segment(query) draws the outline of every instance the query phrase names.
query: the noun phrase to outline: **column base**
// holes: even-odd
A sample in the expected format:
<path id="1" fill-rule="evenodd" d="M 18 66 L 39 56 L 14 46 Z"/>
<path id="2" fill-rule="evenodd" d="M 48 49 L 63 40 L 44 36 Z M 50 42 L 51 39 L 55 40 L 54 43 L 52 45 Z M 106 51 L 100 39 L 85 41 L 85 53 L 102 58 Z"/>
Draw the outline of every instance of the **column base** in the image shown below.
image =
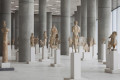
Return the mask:
<path id="1" fill-rule="evenodd" d="M 111 70 L 110 68 L 106 68 L 105 71 L 107 73 L 114 73 L 112 74 L 116 73 L 120 73 L 120 69 L 116 70 Z"/>
<path id="2" fill-rule="evenodd" d="M 39 62 L 36 61 L 32 62 L 30 61 L 26 63 L 29 64 L 35 64 Z"/>
<path id="3" fill-rule="evenodd" d="M 64 80 L 90 80 L 88 79 L 83 78 L 79 79 L 74 79 L 68 78 L 64 78 Z"/>
<path id="4" fill-rule="evenodd" d="M 64 65 L 60 64 L 54 64 L 54 63 L 49 66 L 54 67 L 62 67 Z"/>

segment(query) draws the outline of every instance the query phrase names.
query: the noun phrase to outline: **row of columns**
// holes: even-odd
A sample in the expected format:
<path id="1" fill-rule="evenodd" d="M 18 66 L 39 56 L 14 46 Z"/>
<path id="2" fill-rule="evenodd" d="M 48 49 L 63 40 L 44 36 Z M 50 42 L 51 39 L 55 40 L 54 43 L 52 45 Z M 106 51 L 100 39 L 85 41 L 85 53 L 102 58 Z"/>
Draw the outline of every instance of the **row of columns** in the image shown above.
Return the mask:
<path id="1" fill-rule="evenodd" d="M 16 35 L 15 36 L 15 40 L 19 40 L 19 60 L 22 62 L 27 61 L 29 61 L 30 51 L 30 37 L 31 33 L 34 33 L 34 0 L 19 0 L 19 12 L 17 16 L 19 15 L 18 20 L 18 25 L 15 26 L 18 27 L 14 30 L 17 32 L 19 31 L 20 32 Z M 96 39 L 96 34 L 98 33 L 94 31 L 96 31 L 96 10 L 96 0 L 83 0 L 81 1 L 82 5 L 77 8 L 78 11 L 77 11 L 79 18 L 78 17 L 79 25 L 80 27 L 81 25 L 81 36 L 88 38 L 92 38 Z M 111 19 L 111 0 L 98 0 L 98 30 L 99 28 L 98 35 L 98 55 L 98 59 L 100 59 L 102 60 L 101 46 L 101 42 L 102 38 L 107 38 L 111 33 L 111 23 L 110 25 Z M 70 11 L 71 1 L 69 0 L 61 0 L 61 53 L 62 55 L 66 55 L 69 54 L 69 48 L 68 39 L 70 36 Z M 47 17 L 46 14 L 46 0 L 39 0 L 39 22 L 40 20 L 39 29 L 39 38 L 42 39 L 43 39 L 43 32 L 48 30 L 48 37 L 50 32 L 50 27 L 52 26 L 51 21 L 52 16 L 51 13 L 47 13 L 48 15 Z M 0 25 L 2 25 L 2 21 L 6 21 L 7 26 L 10 30 L 11 32 L 11 6 L 11 1 L 9 0 L 0 0 L 0 5 L 1 3 L 0 10 Z M 11 33 L 10 31 L 9 34 L 8 39 L 11 43 Z M 0 43 L 2 40 L 0 36 L 0 38 Z M 46 17 L 50 18 L 46 20 Z M 1 50 L 3 48 L 1 47 L 0 47 Z M 20 24 L 20 28 L 19 26 Z M 0 35 L 1 37 L 1 33 Z M 47 26 L 49 27 L 46 27 Z M 18 38 L 19 36 L 19 39 Z"/>

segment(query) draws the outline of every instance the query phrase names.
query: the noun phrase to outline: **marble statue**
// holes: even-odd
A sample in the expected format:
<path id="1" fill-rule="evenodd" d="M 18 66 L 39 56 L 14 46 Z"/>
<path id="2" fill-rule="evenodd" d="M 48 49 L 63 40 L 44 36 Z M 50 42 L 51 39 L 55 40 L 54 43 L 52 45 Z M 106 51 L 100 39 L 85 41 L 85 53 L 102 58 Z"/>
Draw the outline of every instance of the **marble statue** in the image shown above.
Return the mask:
<path id="1" fill-rule="evenodd" d="M 60 41 L 58 35 L 58 31 L 56 27 L 55 28 L 55 24 L 51 29 L 51 31 L 50 42 L 49 43 L 51 48 L 58 48 L 58 46 L 60 43 Z"/>
<path id="2" fill-rule="evenodd" d="M 40 39 L 40 44 L 42 47 L 46 46 L 47 42 L 47 32 L 45 30 L 43 35 L 44 39 L 43 41 L 41 40 Z"/>
<path id="3" fill-rule="evenodd" d="M 72 47 L 73 43 L 72 38 L 70 38 L 68 39 L 69 43 L 69 47 Z"/>
<path id="4" fill-rule="evenodd" d="M 38 37 L 34 39 L 34 44 L 39 44 L 39 38 Z"/>
<path id="5" fill-rule="evenodd" d="M 35 34 L 31 33 L 30 41 L 31 45 L 31 47 L 34 47 L 34 35 Z"/>
<path id="6" fill-rule="evenodd" d="M 85 43 L 83 47 L 83 49 L 86 51 L 84 52 L 89 52 L 89 47 L 87 43 Z"/>
<path id="7" fill-rule="evenodd" d="M 2 54 L 3 54 L 2 61 L 3 63 L 7 63 L 8 61 L 8 41 L 7 36 L 9 31 L 6 27 L 6 22 L 4 20 L 3 25 L 3 26 L 1 30 L 2 31 L 3 39 L 2 45 L 3 43 L 2 47 L 3 45 Z"/>
<path id="8" fill-rule="evenodd" d="M 79 43 L 79 39 L 80 27 L 78 26 L 78 22 L 76 21 L 75 20 L 74 25 L 72 28 L 73 36 L 73 44 L 75 51 L 76 53 L 77 51 L 77 50 Z"/>
<path id="9" fill-rule="evenodd" d="M 110 38 L 109 44 L 107 45 L 109 45 L 109 49 L 111 49 L 112 46 L 113 49 L 111 50 L 115 50 L 116 44 L 117 46 L 117 41 L 116 36 L 117 38 L 117 32 L 113 32 L 110 36 L 109 38 Z"/>
<path id="10" fill-rule="evenodd" d="M 91 38 L 90 41 L 90 46 L 93 46 L 95 43 L 94 38 Z"/>

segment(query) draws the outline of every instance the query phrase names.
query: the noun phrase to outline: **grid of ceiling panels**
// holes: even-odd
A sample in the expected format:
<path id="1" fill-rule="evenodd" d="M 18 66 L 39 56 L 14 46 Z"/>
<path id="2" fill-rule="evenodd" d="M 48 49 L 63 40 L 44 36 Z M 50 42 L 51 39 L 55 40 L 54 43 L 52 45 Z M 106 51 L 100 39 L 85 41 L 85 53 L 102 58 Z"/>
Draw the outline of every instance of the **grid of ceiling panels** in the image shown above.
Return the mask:
<path id="1" fill-rule="evenodd" d="M 47 12 L 52 12 L 54 16 L 55 15 L 60 15 L 60 8 L 61 0 L 47 0 L 47 5 L 46 9 L 47 7 Z M 75 13 L 73 12 L 77 10 L 77 6 L 80 5 L 81 1 L 79 0 L 70 0 L 72 1 L 71 4 L 72 2 L 71 9 L 71 15 L 72 15 Z M 13 13 L 14 11 L 19 9 L 19 6 L 18 1 L 20 0 L 11 0 L 12 2 L 11 1 L 12 9 Z M 35 9 L 35 14 L 38 14 L 39 10 L 39 0 L 34 0 L 35 2 L 34 1 L 35 5 L 34 3 L 35 7 L 34 6 Z"/>

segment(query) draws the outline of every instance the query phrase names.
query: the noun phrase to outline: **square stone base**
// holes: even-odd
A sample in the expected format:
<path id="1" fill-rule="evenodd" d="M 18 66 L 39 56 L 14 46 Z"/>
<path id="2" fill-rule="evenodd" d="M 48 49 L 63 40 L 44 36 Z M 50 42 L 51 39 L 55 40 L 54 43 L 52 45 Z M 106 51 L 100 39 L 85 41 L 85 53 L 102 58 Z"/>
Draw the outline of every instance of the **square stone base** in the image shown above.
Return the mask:
<path id="1" fill-rule="evenodd" d="M 11 67 L 10 63 L 1 63 L 0 66 L 0 71 L 14 71 L 14 68 Z"/>
<path id="2" fill-rule="evenodd" d="M 74 79 L 68 78 L 64 78 L 64 80 L 90 80 L 88 79 L 83 78 L 79 79 Z"/>
<path id="3" fill-rule="evenodd" d="M 11 68 L 10 63 L 1 63 L 0 66 L 2 68 L 10 68 L 10 66 Z"/>
<path id="4" fill-rule="evenodd" d="M 60 64 L 54 64 L 54 63 L 49 66 L 54 67 L 62 67 L 64 65 Z"/>
<path id="5" fill-rule="evenodd" d="M 120 73 L 120 69 L 116 70 L 111 70 L 110 68 L 106 68 L 105 71 L 107 73 Z"/>

